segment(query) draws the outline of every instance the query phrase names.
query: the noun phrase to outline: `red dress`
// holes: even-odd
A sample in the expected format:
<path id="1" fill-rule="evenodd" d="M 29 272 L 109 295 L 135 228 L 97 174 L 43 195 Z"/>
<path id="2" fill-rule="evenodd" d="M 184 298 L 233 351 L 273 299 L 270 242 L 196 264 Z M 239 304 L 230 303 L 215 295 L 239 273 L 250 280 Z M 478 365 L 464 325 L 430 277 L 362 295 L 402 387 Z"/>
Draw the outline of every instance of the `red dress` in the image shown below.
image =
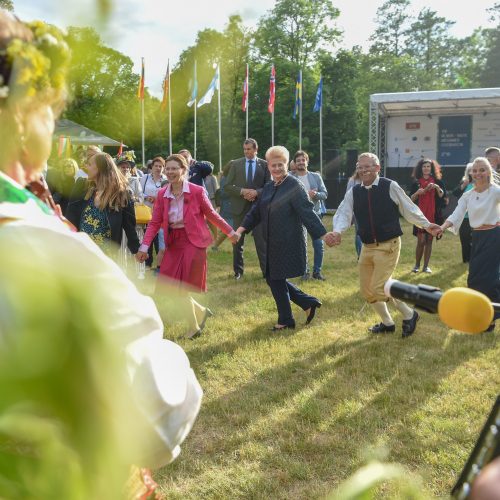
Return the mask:
<path id="1" fill-rule="evenodd" d="M 163 228 L 166 251 L 160 267 L 160 276 L 199 292 L 206 291 L 207 260 L 206 249 L 212 242 L 212 237 L 207 225 L 207 220 L 220 229 L 224 234 L 229 235 L 234 231 L 231 227 L 215 210 L 212 206 L 203 187 L 185 181 L 183 187 L 182 202 L 182 217 L 174 211 L 175 220 L 170 222 L 169 211 L 172 215 L 171 206 L 170 189 L 168 185 L 159 191 L 153 211 L 152 219 L 147 228 L 143 241 L 143 245 L 148 247 L 160 229 Z"/>

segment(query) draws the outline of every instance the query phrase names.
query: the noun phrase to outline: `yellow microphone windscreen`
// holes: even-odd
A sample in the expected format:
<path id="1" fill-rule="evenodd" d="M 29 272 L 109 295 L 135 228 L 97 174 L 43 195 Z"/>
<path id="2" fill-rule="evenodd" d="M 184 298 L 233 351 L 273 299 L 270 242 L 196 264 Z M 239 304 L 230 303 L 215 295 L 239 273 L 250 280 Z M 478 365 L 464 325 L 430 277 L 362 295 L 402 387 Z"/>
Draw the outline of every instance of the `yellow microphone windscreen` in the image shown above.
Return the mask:
<path id="1" fill-rule="evenodd" d="M 494 309 L 488 297 L 481 293 L 472 289 L 461 287 L 457 287 L 444 292 L 438 304 L 438 313 L 441 320 L 449 327 L 464 332 L 473 334 L 482 332 L 486 330 L 493 320 L 494 314 Z"/>

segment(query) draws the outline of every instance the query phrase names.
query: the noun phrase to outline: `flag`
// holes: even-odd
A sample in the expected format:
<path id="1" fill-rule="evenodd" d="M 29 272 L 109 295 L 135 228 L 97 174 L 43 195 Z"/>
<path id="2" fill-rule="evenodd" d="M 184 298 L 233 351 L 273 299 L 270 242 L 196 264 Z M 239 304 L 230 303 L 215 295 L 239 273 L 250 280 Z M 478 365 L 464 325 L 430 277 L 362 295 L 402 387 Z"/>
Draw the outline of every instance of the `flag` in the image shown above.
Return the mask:
<path id="1" fill-rule="evenodd" d="M 117 157 L 121 155 L 122 155 L 123 151 L 123 142 L 121 141 L 118 152 L 117 153 Z"/>
<path id="2" fill-rule="evenodd" d="M 142 62 L 141 75 L 138 87 L 137 96 L 140 100 L 144 100 L 144 93 L 145 73 L 144 58 L 142 58 Z"/>
<path id="3" fill-rule="evenodd" d="M 270 113 L 274 113 L 275 97 L 276 82 L 275 81 L 275 68 L 273 64 L 272 66 L 270 80 L 269 95 L 268 112 Z"/>
<path id="4" fill-rule="evenodd" d="M 315 101 L 313 112 L 318 112 L 322 107 L 322 91 L 323 81 L 321 76 L 318 86 Z"/>
<path id="5" fill-rule="evenodd" d="M 242 111 L 246 111 L 247 109 L 248 104 L 249 88 L 249 74 L 248 63 L 246 66 L 246 74 L 243 86 Z"/>
<path id="6" fill-rule="evenodd" d="M 299 112 L 302 100 L 302 73 L 300 70 L 299 73 L 297 77 L 295 95 L 295 104 L 294 109 L 293 116 L 294 120 Z"/>
<path id="7" fill-rule="evenodd" d="M 193 105 L 197 98 L 198 85 L 197 84 L 196 66 L 196 62 L 195 61 L 194 70 L 194 80 L 191 82 L 192 84 L 191 100 L 187 103 L 187 106 L 191 107 Z"/>
<path id="8" fill-rule="evenodd" d="M 163 96 L 161 104 L 161 110 L 163 111 L 166 109 L 168 101 L 169 84 L 170 74 L 169 66 L 169 62 L 168 62 L 166 74 L 164 78 L 162 88 L 163 86 Z"/>
<path id="9" fill-rule="evenodd" d="M 58 157 L 63 157 L 61 156 L 70 157 L 71 155 L 71 144 L 70 137 L 60 136 L 59 135 L 58 152 Z"/>
<path id="10" fill-rule="evenodd" d="M 220 79 L 219 74 L 219 65 L 217 65 L 216 71 L 214 76 L 205 94 L 198 102 L 197 106 L 198 108 L 206 104 L 210 103 L 216 90 L 220 89 L 219 88 L 219 83 Z"/>

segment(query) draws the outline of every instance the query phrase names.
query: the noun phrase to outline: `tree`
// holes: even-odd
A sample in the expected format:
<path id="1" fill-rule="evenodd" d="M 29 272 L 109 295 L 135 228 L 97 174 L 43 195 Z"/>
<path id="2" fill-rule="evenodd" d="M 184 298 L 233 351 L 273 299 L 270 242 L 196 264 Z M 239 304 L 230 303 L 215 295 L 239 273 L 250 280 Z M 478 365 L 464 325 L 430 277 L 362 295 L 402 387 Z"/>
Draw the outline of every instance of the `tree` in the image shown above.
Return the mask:
<path id="1" fill-rule="evenodd" d="M 376 20 L 377 27 L 374 33 L 369 39 L 374 42 L 369 51 L 377 53 L 388 53 L 398 57 L 404 52 L 407 33 L 411 19 L 409 12 L 410 0 L 387 0 L 382 6 L 377 9 Z"/>
<path id="2" fill-rule="evenodd" d="M 484 60 L 485 64 L 480 79 L 481 85 L 485 87 L 498 87 L 500 84 L 500 62 L 499 58 L 500 50 L 500 3 L 496 3 L 492 8 L 488 9 L 490 16 L 490 21 L 496 23 L 495 28 L 486 30 L 487 48 Z"/>
<path id="3" fill-rule="evenodd" d="M 14 9 L 14 7 L 13 0 L 0 0 L 0 8 L 2 8 L 9 11 L 13 11 Z"/>
<path id="4" fill-rule="evenodd" d="M 339 15 L 339 10 L 334 8 L 330 0 L 278 0 L 269 15 L 260 20 L 255 39 L 255 44 L 261 56 L 265 60 L 273 62 L 278 59 L 290 61 L 295 67 L 304 69 L 310 63 L 315 61 L 318 55 L 318 50 L 323 47 L 327 47 L 338 39 L 340 32 L 330 26 Z"/>
<path id="5" fill-rule="evenodd" d="M 416 20 L 411 26 L 407 33 L 408 39 L 407 52 L 414 58 L 417 68 L 422 74 L 421 80 L 423 87 L 429 90 L 436 86 L 441 86 L 441 81 L 449 77 L 450 59 L 450 46 L 453 46 L 452 39 L 449 33 L 450 27 L 455 23 L 442 17 L 438 17 L 436 12 L 424 7 L 420 12 Z"/>

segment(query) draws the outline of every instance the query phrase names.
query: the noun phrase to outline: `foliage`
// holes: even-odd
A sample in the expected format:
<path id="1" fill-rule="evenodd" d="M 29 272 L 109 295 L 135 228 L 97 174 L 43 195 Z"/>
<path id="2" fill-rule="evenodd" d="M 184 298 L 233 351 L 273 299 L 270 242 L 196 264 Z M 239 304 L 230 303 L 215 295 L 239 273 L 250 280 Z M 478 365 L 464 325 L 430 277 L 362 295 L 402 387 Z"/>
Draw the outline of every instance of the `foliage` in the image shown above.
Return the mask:
<path id="1" fill-rule="evenodd" d="M 275 6 L 269 14 L 261 19 L 256 35 L 255 43 L 261 57 L 266 61 L 285 60 L 290 61 L 295 67 L 305 69 L 315 58 L 319 49 L 336 41 L 340 32 L 329 25 L 337 18 L 340 12 L 329 0 L 277 0 Z"/>
<path id="2" fill-rule="evenodd" d="M 0 8 L 2 8 L 9 11 L 13 11 L 14 9 L 14 7 L 13 0 L 0 0 Z"/>
<path id="3" fill-rule="evenodd" d="M 374 34 L 369 37 L 372 42 L 371 51 L 379 53 L 388 53 L 397 57 L 403 52 L 407 34 L 408 24 L 411 18 L 409 12 L 410 0 L 388 0 L 377 9 L 376 23 L 377 27 Z"/>

